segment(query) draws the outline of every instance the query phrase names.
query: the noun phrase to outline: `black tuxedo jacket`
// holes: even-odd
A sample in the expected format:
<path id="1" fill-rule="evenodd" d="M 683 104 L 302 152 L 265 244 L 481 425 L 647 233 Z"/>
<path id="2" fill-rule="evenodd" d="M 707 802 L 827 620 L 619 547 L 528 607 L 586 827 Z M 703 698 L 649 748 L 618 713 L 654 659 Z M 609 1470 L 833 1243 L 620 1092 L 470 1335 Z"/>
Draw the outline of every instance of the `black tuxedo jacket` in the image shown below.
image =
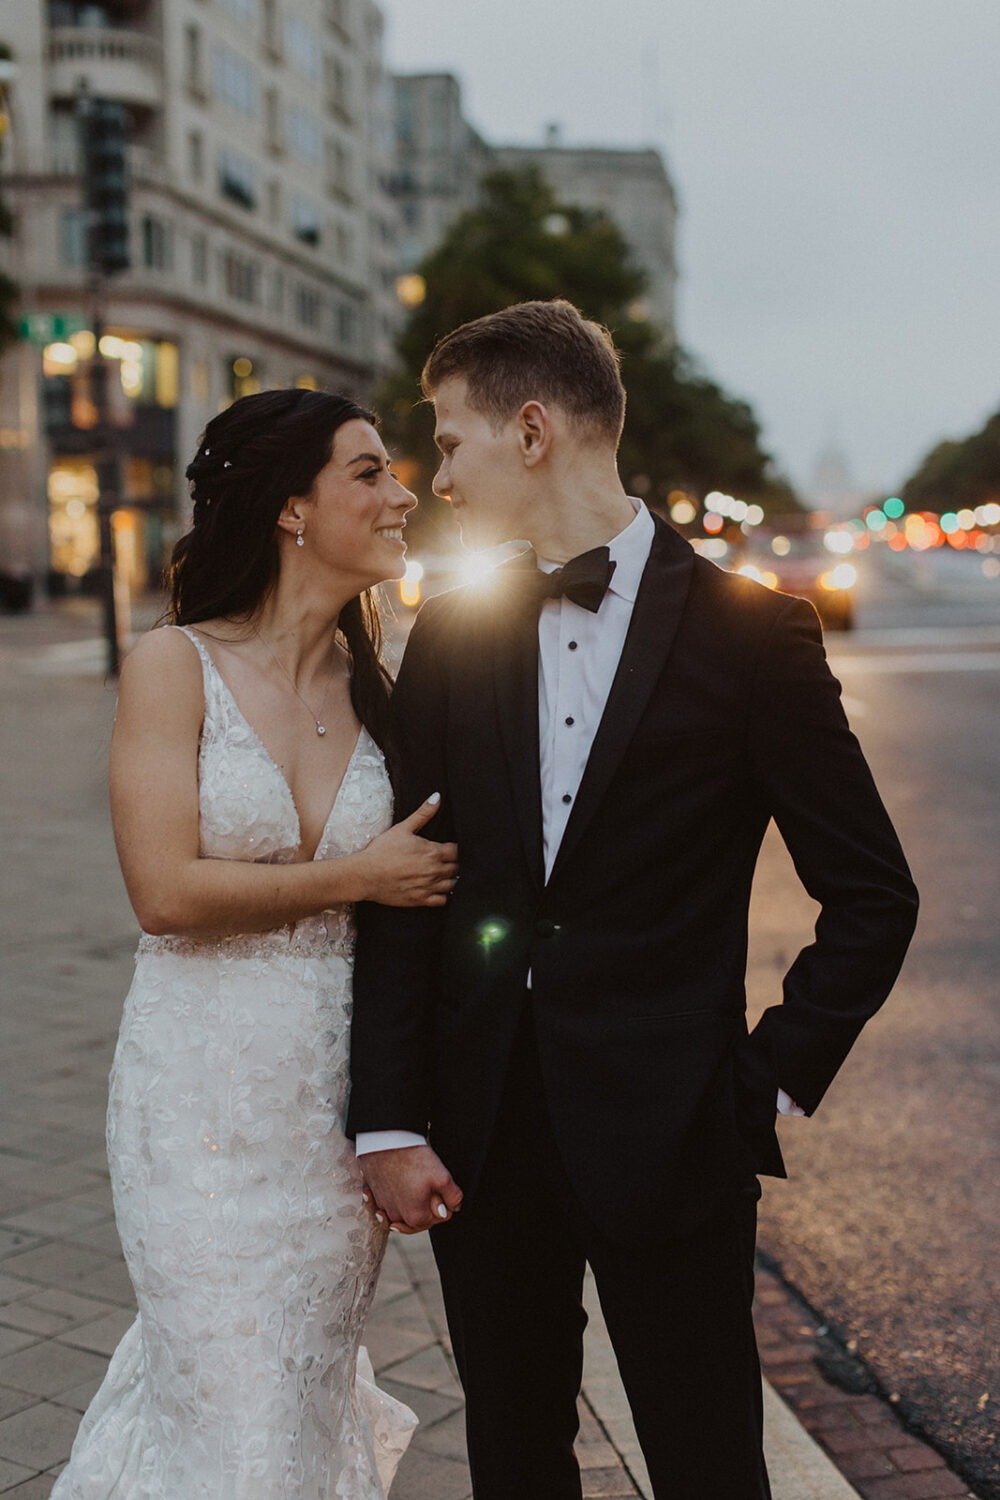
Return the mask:
<path id="1" fill-rule="evenodd" d="M 753 1170 L 784 1174 L 773 1126 L 779 1084 L 808 1112 L 814 1110 L 863 1026 L 890 991 L 912 932 L 918 902 L 902 852 L 843 711 L 812 607 L 717 569 L 659 520 L 619 666 L 551 877 L 544 879 L 538 746 L 537 607 L 525 569 L 502 568 L 493 581 L 430 600 L 416 620 L 392 701 L 402 765 L 396 808 L 403 817 L 435 790 L 444 800 L 429 833 L 458 842 L 461 878 L 446 909 L 359 908 L 349 1132 L 395 1128 L 426 1132 L 468 1197 L 475 1194 L 522 1008 L 530 1003 L 552 1124 L 568 1171 L 585 1208 L 613 1232 L 687 1233 Z M 774 817 L 805 887 L 821 905 L 814 942 L 800 953 L 784 980 L 784 996 L 747 1037 L 744 988 L 750 886 L 762 837 Z"/>

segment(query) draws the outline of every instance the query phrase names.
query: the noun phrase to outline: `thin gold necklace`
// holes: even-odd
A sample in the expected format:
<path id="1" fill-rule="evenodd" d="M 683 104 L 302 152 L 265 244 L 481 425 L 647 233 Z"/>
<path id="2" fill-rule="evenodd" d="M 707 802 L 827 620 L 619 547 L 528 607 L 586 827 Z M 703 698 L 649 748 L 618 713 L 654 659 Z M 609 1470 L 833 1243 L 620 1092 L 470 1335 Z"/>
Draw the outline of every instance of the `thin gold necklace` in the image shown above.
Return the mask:
<path id="1" fill-rule="evenodd" d="M 326 725 L 322 722 L 331 684 L 329 680 L 321 704 L 320 717 L 316 716 L 309 704 L 300 693 L 291 674 L 276 655 L 267 640 L 258 629 L 255 633 L 264 645 L 275 664 L 289 682 L 293 691 L 308 712 L 315 724 L 316 732 L 319 737 L 325 736 L 327 732 Z"/>

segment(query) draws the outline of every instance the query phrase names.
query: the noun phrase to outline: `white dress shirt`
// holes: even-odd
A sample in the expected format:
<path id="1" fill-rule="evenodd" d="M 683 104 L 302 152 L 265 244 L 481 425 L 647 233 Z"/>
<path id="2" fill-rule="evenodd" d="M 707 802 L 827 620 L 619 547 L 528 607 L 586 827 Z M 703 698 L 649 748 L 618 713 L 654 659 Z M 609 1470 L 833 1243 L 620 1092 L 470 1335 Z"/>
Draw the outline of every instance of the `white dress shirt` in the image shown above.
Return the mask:
<path id="1" fill-rule="evenodd" d="M 655 536 L 653 519 L 642 502 L 629 496 L 636 513 L 631 523 L 608 543 L 610 559 L 616 566 L 599 610 L 592 612 L 564 596 L 543 602 L 539 616 L 539 674 L 538 679 L 540 774 L 545 877 L 548 881 L 570 817 L 623 650 L 636 596 Z M 424 1137 L 404 1131 L 359 1132 L 356 1144 L 357 1154 L 426 1143 Z M 781 1113 L 804 1113 L 780 1090 L 777 1107 Z M 559 565 L 540 558 L 537 565 L 544 572 L 555 572 Z"/>

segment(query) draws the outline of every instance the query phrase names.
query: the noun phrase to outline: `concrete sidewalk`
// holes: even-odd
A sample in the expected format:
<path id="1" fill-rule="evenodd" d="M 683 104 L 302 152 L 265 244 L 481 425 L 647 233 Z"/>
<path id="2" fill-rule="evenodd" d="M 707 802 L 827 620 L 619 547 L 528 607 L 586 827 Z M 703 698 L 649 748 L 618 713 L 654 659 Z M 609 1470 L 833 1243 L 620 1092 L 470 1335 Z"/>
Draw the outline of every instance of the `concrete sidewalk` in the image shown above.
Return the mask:
<path id="1" fill-rule="evenodd" d="M 106 812 L 105 765 L 115 695 L 100 677 L 102 655 L 87 608 L 0 621 L 0 764 L 4 780 L 0 824 L 5 851 L 0 927 L 4 956 L 0 1050 L 0 1492 L 28 1500 L 44 1498 L 66 1457 L 81 1413 L 103 1377 L 108 1357 L 132 1319 L 132 1292 L 118 1248 L 104 1157 L 103 1128 L 107 1074 L 137 937 L 118 873 Z M 393 1236 L 367 1341 L 380 1382 L 414 1407 L 422 1421 L 393 1490 L 393 1500 L 464 1500 L 471 1493 L 464 1455 L 463 1415 L 428 1241 Z M 579 1451 L 588 1497 L 651 1495 L 592 1287 Z M 767 1443 L 776 1500 L 849 1500 L 855 1494 L 784 1403 L 767 1389 Z"/>

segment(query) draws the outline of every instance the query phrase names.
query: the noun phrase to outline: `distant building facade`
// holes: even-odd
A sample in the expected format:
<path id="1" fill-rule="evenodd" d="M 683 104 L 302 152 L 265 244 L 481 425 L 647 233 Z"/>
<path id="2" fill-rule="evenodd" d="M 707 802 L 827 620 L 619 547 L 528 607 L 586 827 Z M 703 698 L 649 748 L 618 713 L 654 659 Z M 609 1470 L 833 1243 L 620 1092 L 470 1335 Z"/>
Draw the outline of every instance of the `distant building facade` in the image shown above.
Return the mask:
<path id="1" fill-rule="evenodd" d="M 183 471 L 206 421 L 232 398 L 265 387 L 298 384 L 370 395 L 375 376 L 388 364 L 398 321 L 396 207 L 387 190 L 394 148 L 391 84 L 383 64 L 381 6 L 366 0 L 144 0 L 35 0 L 6 10 L 4 34 L 19 73 L 8 94 L 12 124 L 3 158 L 3 191 L 16 219 L 16 237 L 1 251 L 36 335 L 0 360 L 0 564 L 21 561 L 65 584 L 92 573 L 97 547 L 94 411 L 85 372 L 93 341 L 77 109 L 80 92 L 124 103 L 129 113 L 131 268 L 107 281 L 103 313 L 125 502 L 114 522 L 118 551 L 138 587 L 156 570 L 188 511 Z"/>
<path id="2" fill-rule="evenodd" d="M 400 216 L 399 264 L 402 272 L 411 272 L 428 253 L 438 245 L 455 219 L 477 202 L 481 178 L 495 166 L 495 154 L 463 116 L 460 84 L 454 76 L 446 73 L 394 76 L 396 162 L 392 185 Z"/>
<path id="3" fill-rule="evenodd" d="M 858 488 L 851 475 L 848 456 L 839 442 L 832 439 L 816 457 L 807 491 L 808 501 L 814 509 L 824 513 L 833 521 L 843 521 L 858 515 L 862 510 L 867 498 Z"/>
<path id="4" fill-rule="evenodd" d="M 677 277 L 675 245 L 678 212 L 676 194 L 658 150 L 563 146 L 552 138 L 540 147 L 504 146 L 497 148 L 494 156 L 499 167 L 537 166 L 563 202 L 603 211 L 614 221 L 626 239 L 636 263 L 645 272 L 648 284 L 642 299 L 644 313 L 664 330 L 669 343 L 675 342 L 675 298 Z"/>
<path id="5" fill-rule="evenodd" d="M 678 208 L 675 191 L 659 151 L 563 146 L 552 129 L 542 147 L 493 146 L 482 139 L 464 117 L 459 81 L 449 73 L 395 75 L 396 167 L 393 183 L 402 221 L 400 261 L 404 270 L 412 270 L 439 242 L 454 220 L 477 203 L 481 179 L 488 171 L 531 164 L 539 167 L 563 202 L 604 211 L 615 221 L 648 279 L 642 311 L 662 328 L 667 344 L 675 341 L 676 235 Z"/>

